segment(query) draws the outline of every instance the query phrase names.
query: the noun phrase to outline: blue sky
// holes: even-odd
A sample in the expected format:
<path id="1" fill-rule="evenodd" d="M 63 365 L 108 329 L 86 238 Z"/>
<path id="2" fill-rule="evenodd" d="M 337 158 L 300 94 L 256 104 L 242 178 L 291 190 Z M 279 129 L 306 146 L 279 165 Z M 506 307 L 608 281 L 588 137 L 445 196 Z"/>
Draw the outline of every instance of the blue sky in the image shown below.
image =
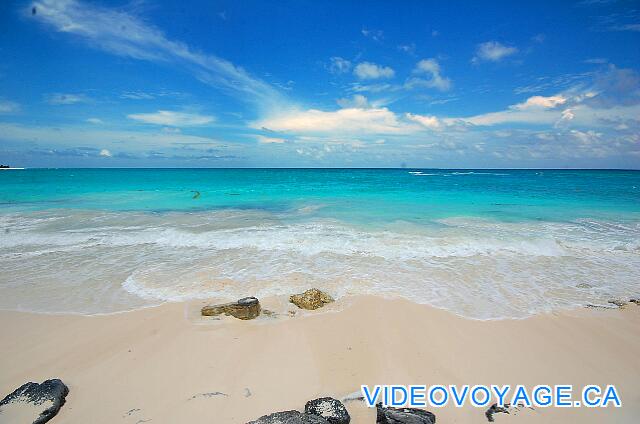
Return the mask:
<path id="1" fill-rule="evenodd" d="M 187 2 L 43 0 L 36 2 L 10 1 L 0 3 L 0 162 L 29 167 L 171 167 L 399 167 L 573 167 L 640 168 L 640 2 L 607 0 L 518 2 L 332 1 L 199 1 Z"/>

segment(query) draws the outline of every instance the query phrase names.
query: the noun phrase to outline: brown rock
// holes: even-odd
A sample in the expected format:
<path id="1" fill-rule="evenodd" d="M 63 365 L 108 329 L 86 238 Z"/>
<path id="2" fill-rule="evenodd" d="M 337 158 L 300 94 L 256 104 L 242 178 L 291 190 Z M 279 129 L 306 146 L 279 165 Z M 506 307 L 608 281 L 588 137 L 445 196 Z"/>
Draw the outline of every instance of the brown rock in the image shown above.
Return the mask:
<path id="1" fill-rule="evenodd" d="M 237 300 L 239 301 L 224 304 L 204 306 L 201 310 L 201 314 L 204 316 L 208 316 L 229 315 L 242 320 L 248 320 L 253 319 L 260 315 L 261 307 L 258 299 L 254 297 L 248 297 Z"/>
<path id="2" fill-rule="evenodd" d="M 331 296 L 315 288 L 308 290 L 301 294 L 295 294 L 290 297 L 290 302 L 294 304 L 300 308 L 310 310 L 314 310 L 324 306 L 325 304 L 333 302 L 334 300 Z"/>

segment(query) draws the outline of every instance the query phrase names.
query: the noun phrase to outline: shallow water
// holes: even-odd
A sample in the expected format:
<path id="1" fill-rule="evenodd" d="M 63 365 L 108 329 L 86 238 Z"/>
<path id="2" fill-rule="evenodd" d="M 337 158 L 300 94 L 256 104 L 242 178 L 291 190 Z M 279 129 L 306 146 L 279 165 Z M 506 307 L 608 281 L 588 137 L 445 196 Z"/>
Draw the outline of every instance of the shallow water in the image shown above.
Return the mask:
<path id="1" fill-rule="evenodd" d="M 231 299 L 249 295 L 265 296 L 288 294 L 314 285 L 338 296 L 353 294 L 379 294 L 405 297 L 474 318 L 524 317 L 535 313 L 590 303 L 602 304 L 612 297 L 628 297 L 640 294 L 640 171 L 437 170 L 183 170 L 67 169 L 0 171 L 0 308 L 50 312 L 100 313 L 127 310 L 168 301 L 201 298 Z"/>

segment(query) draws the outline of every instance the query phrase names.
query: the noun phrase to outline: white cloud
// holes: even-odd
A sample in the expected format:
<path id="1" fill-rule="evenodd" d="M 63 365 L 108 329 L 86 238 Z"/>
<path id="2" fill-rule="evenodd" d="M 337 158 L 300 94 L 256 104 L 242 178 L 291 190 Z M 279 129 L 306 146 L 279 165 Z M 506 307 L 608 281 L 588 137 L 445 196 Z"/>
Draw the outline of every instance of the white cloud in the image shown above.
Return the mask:
<path id="1" fill-rule="evenodd" d="M 268 137 L 260 135 L 258 135 L 257 138 L 259 143 L 262 144 L 281 144 L 286 142 L 287 140 L 283 138 L 272 137 Z"/>
<path id="2" fill-rule="evenodd" d="M 350 61 L 341 57 L 334 56 L 330 58 L 330 64 L 328 65 L 328 69 L 331 73 L 336 74 L 343 74 L 349 72 L 351 69 L 352 65 Z"/>
<path id="3" fill-rule="evenodd" d="M 180 134 L 170 134 L 159 131 L 142 132 L 138 131 L 114 131 L 83 127 L 57 126 L 28 126 L 12 123 L 0 123 L 0 140 L 14 142 L 35 143 L 39 144 L 44 143 L 60 146 L 83 146 L 90 145 L 105 148 L 112 146 L 125 147 L 129 150 L 139 150 L 166 146 L 187 144 L 209 146 L 225 146 L 229 143 L 206 137 Z"/>
<path id="4" fill-rule="evenodd" d="M 370 79 L 393 78 L 395 74 L 395 72 L 392 68 L 383 66 L 368 62 L 361 62 L 354 68 L 354 73 L 358 78 L 363 80 Z"/>
<path id="5" fill-rule="evenodd" d="M 517 47 L 506 46 L 496 41 L 489 41 L 480 44 L 477 46 L 476 53 L 472 61 L 475 63 L 482 61 L 489 61 L 496 62 L 505 58 L 518 52 Z"/>
<path id="6" fill-rule="evenodd" d="M 112 153 L 107 149 L 101 149 L 99 155 L 105 157 L 112 157 Z"/>
<path id="7" fill-rule="evenodd" d="M 97 118 L 90 118 L 86 119 L 86 122 L 93 124 L 100 125 L 104 123 L 101 119 Z"/>
<path id="8" fill-rule="evenodd" d="M 510 108 L 521 110 L 536 109 L 543 109 L 554 108 L 567 102 L 567 98 L 561 95 L 560 95 L 546 97 L 542 96 L 535 96 L 529 97 L 524 103 L 516 104 Z"/>
<path id="9" fill-rule="evenodd" d="M 337 100 L 338 105 L 344 108 L 365 108 L 369 107 L 369 103 L 367 98 L 363 95 L 359 94 L 355 94 L 352 98 L 342 98 Z"/>
<path id="10" fill-rule="evenodd" d="M 423 74 L 429 76 L 430 78 L 426 80 L 421 78 L 413 78 L 407 81 L 406 85 L 410 88 L 417 86 L 424 86 L 430 88 L 435 88 L 441 91 L 446 91 L 450 89 L 452 84 L 450 79 L 443 76 L 441 67 L 438 61 L 433 58 L 420 60 L 412 72 L 419 75 Z"/>
<path id="11" fill-rule="evenodd" d="M 172 111 L 160 110 L 158 112 L 150 113 L 131 114 L 127 115 L 128 118 L 145 123 L 158 125 L 178 127 L 189 126 L 197 126 L 209 124 L 214 121 L 214 117 L 211 116 Z"/>
<path id="12" fill-rule="evenodd" d="M 6 100 L 0 98 L 0 113 L 12 113 L 16 112 L 20 110 L 20 106 L 18 103 Z"/>
<path id="13" fill-rule="evenodd" d="M 434 116 L 429 116 L 407 113 L 406 115 L 407 119 L 418 123 L 423 126 L 427 128 L 434 129 L 439 129 L 442 124 L 438 118 Z"/>
<path id="14" fill-rule="evenodd" d="M 301 133 L 324 133 L 343 134 L 348 133 L 377 134 L 399 134 L 406 133 L 416 130 L 399 121 L 397 115 L 386 108 L 373 108 L 369 109 L 353 108 L 345 108 L 335 111 L 324 111 L 312 109 L 304 111 L 292 111 L 253 123 L 254 128 L 264 128 L 274 131 Z"/>
<path id="15" fill-rule="evenodd" d="M 243 100 L 256 103 L 266 107 L 282 102 L 281 94 L 270 85 L 252 76 L 248 72 L 228 61 L 213 55 L 202 53 L 181 42 L 169 39 L 159 30 L 133 15 L 122 10 L 103 7 L 88 3 L 81 3 L 76 0 L 42 0 L 33 4 L 37 9 L 37 13 L 33 17 L 59 32 L 73 34 L 80 37 L 90 45 L 117 55 L 164 64 L 177 64 L 203 82 L 241 96 Z"/>

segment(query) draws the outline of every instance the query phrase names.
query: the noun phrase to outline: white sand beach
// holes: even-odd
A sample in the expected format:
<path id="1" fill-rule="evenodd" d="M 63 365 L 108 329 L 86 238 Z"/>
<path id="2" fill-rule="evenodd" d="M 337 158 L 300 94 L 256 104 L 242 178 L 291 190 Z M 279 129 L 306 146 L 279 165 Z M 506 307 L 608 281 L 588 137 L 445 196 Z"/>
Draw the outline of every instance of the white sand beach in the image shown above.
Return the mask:
<path id="1" fill-rule="evenodd" d="M 542 408 L 520 410 L 516 415 L 495 414 L 496 422 L 595 423 L 600 422 L 635 423 L 640 413 L 640 306 L 630 304 L 622 309 L 582 309 L 515 320 L 478 321 L 462 318 L 441 310 L 403 300 L 366 296 L 341 299 L 317 311 L 299 311 L 292 317 L 286 311 L 298 309 L 282 299 L 265 299 L 262 306 L 280 312 L 275 318 L 262 315 L 253 321 L 242 321 L 229 317 L 214 319 L 199 317 L 199 304 L 173 303 L 153 308 L 104 316 L 50 315 L 0 311 L 0 393 L 8 394 L 25 382 L 61 378 L 71 389 L 66 402 L 52 423 L 178 423 L 183 422 L 244 423 L 265 414 L 290 409 L 303 409 L 306 401 L 325 395 L 340 399 L 359 390 L 361 384 L 522 384 L 532 387 L 538 384 L 616 385 L 624 406 L 620 408 Z M 450 406 L 432 409 L 439 423 L 485 423 L 484 409 Z M 375 423 L 375 411 L 356 400 L 345 403 L 354 423 Z M 0 423 L 10 418 L 0 414 Z"/>

